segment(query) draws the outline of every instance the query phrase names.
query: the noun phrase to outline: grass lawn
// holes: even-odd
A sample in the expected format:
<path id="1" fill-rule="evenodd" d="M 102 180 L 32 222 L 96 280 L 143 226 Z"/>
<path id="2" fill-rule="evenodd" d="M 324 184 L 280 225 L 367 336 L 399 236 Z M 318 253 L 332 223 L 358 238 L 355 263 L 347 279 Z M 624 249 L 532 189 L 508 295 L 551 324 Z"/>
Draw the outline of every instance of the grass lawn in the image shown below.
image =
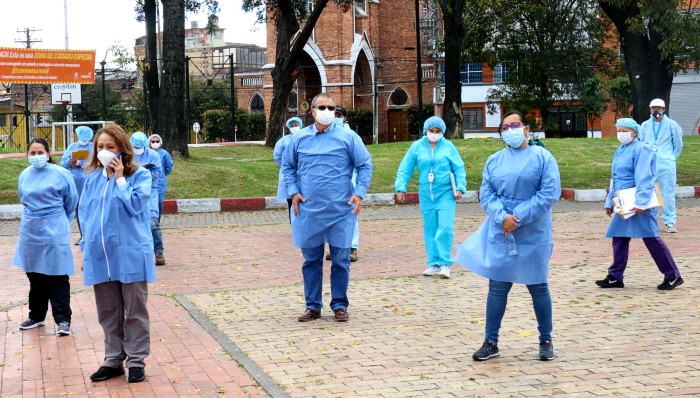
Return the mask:
<path id="1" fill-rule="evenodd" d="M 191 159 L 175 159 L 174 170 L 169 179 L 168 199 L 183 198 L 255 197 L 276 195 L 278 168 L 272 158 L 272 149 L 264 146 L 233 146 L 229 147 L 203 147 L 190 149 Z M 614 139 L 546 139 L 545 144 L 558 161 L 561 173 L 563 187 L 583 189 L 604 188 L 608 186 L 612 156 L 619 143 Z M 370 192 L 375 193 L 393 192 L 396 169 L 411 142 L 402 142 L 367 147 L 373 156 L 374 174 Z M 478 190 L 484 164 L 488 156 L 504 147 L 500 140 L 484 139 L 453 140 L 465 162 L 469 190 Z M 684 149 L 678 164 L 678 184 L 682 186 L 700 186 L 700 136 L 684 136 Z M 12 159 L 0 159 L 0 204 L 18 203 L 16 187 L 18 174 L 28 165 L 25 158 Z M 415 177 L 408 190 L 416 191 Z M 59 162 L 59 157 L 55 155 L 54 160 Z"/>

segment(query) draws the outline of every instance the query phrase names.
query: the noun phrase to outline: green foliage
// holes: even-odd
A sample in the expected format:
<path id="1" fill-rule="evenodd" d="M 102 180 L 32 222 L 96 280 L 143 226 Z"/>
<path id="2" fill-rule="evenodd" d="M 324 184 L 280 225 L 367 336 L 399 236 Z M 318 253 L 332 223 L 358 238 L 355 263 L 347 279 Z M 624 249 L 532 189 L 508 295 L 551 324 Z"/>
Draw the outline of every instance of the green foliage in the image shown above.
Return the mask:
<path id="1" fill-rule="evenodd" d="M 418 121 L 418 106 L 415 104 L 406 107 L 402 110 L 407 114 L 409 125 L 409 130 L 411 135 L 417 135 L 422 132 L 423 122 L 428 118 L 434 115 L 434 104 L 424 104 L 422 111 L 422 120 Z"/>
<path id="2" fill-rule="evenodd" d="M 363 136 L 372 136 L 373 132 L 373 114 L 371 110 L 365 109 L 359 109 L 357 110 L 348 111 L 347 121 L 350 126 L 358 135 Z"/>
<path id="3" fill-rule="evenodd" d="M 263 139 L 265 134 L 266 123 L 265 114 L 261 112 L 254 112 L 250 113 L 244 110 L 236 109 L 235 116 L 235 126 L 237 129 L 234 136 L 234 127 L 231 122 L 230 112 L 226 110 L 211 110 L 204 112 L 202 116 L 204 136 L 204 141 L 209 142 L 231 142 L 235 140 L 240 141 L 259 141 Z"/>
<path id="4" fill-rule="evenodd" d="M 627 77 L 617 77 L 607 82 L 605 86 L 610 105 L 611 105 L 616 117 L 626 117 L 630 116 L 632 105 L 631 98 L 632 100 L 632 90 L 630 82 Z"/>
<path id="5" fill-rule="evenodd" d="M 607 108 L 608 97 L 603 87 L 604 84 L 602 76 L 598 75 L 594 75 L 583 83 L 579 100 L 581 104 L 579 111 L 585 115 L 589 120 L 595 117 L 601 116 Z"/>

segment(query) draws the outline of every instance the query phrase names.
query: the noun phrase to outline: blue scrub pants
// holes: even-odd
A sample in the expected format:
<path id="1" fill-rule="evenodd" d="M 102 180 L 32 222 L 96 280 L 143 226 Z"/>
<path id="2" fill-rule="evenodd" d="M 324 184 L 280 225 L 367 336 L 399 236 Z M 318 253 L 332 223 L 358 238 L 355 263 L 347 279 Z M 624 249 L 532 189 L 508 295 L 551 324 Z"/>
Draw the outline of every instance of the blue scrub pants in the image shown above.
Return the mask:
<path id="1" fill-rule="evenodd" d="M 161 230 L 159 224 L 159 219 L 152 216 L 150 224 L 154 245 L 154 253 L 156 254 L 165 252 L 164 250 Z"/>
<path id="2" fill-rule="evenodd" d="M 671 165 L 664 165 L 667 167 L 661 168 L 657 167 L 657 179 L 659 183 L 664 203 L 662 210 L 662 216 L 664 224 L 676 224 L 676 206 L 675 202 L 676 168 L 675 163 Z"/>
<path id="3" fill-rule="evenodd" d="M 424 241 L 426 249 L 427 261 L 427 266 L 452 266 L 454 262 L 451 256 L 454 236 L 454 223 L 456 202 L 452 201 L 453 202 L 439 207 L 427 209 L 421 209 L 423 221 Z"/>
<path id="4" fill-rule="evenodd" d="M 304 291 L 306 307 L 315 311 L 320 312 L 323 306 L 322 299 L 323 268 L 324 252 L 325 244 L 310 248 L 302 248 L 301 251 L 305 261 L 302 267 L 302 271 L 304 283 Z M 332 264 L 330 279 L 332 298 L 330 304 L 331 310 L 343 309 L 347 309 L 349 305 L 349 301 L 347 295 L 350 271 L 350 248 L 338 248 L 329 244 Z"/>
<path id="5" fill-rule="evenodd" d="M 508 295 L 513 283 L 491 280 L 489 280 L 489 289 L 486 307 L 486 321 L 485 330 L 486 338 L 497 343 L 498 341 L 499 332 L 506 308 Z M 551 341 L 552 325 L 552 302 L 547 282 L 540 284 L 526 285 L 529 291 L 533 301 L 533 305 L 538 324 L 539 338 L 540 342 L 545 341 Z"/>

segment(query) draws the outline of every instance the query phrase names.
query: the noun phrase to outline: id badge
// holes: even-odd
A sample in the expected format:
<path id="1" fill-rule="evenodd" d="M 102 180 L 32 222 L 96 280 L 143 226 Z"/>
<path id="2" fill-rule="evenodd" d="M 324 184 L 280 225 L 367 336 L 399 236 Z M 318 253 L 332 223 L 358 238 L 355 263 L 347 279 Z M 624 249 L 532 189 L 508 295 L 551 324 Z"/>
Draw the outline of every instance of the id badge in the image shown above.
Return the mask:
<path id="1" fill-rule="evenodd" d="M 655 144 L 653 144 L 651 149 L 652 149 L 653 152 L 656 152 L 657 150 L 657 145 Z"/>
<path id="2" fill-rule="evenodd" d="M 431 183 L 434 181 L 434 173 L 430 172 L 428 174 L 428 182 Z"/>

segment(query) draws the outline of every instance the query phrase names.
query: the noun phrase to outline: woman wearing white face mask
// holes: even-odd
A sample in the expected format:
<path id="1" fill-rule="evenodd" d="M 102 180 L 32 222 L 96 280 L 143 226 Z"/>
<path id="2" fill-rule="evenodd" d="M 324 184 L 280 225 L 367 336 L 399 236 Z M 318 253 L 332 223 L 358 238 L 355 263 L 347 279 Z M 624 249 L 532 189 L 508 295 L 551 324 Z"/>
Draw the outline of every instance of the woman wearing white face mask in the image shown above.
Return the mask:
<path id="1" fill-rule="evenodd" d="M 612 200 L 618 190 L 635 187 L 635 205 L 644 208 L 654 195 L 655 155 L 652 149 L 636 139 L 640 126 L 631 118 L 617 119 L 617 136 L 621 144 L 613 156 L 610 190 L 605 203 L 606 215 L 613 216 L 605 236 L 612 239 L 613 261 L 608 270 L 608 275 L 595 283 L 602 288 L 624 288 L 623 275 L 628 261 L 629 243 L 632 238 L 642 238 L 664 279 L 662 283 L 656 287 L 660 290 L 671 290 L 684 283 L 679 270 L 666 244 L 659 236 L 657 217 L 659 209 L 655 208 L 644 210 L 635 207 L 635 215 L 626 219 L 614 212 Z"/>
<path id="2" fill-rule="evenodd" d="M 123 361 L 129 369 L 128 382 L 139 382 L 145 380 L 144 359 L 150 352 L 150 332 L 147 306 L 148 284 L 156 280 L 153 245 L 149 219 L 149 203 L 151 196 L 151 175 L 149 171 L 135 163 L 132 147 L 126 134 L 122 128 L 112 124 L 97 131 L 94 143 L 95 156 L 87 167 L 88 175 L 79 207 L 79 218 L 85 234 L 80 248 L 84 251 L 84 273 L 85 285 L 94 287 L 95 299 L 99 322 L 103 329 L 105 338 L 105 352 L 103 365 L 90 377 L 94 381 L 102 381 L 124 374 Z"/>
<path id="3" fill-rule="evenodd" d="M 30 166 L 19 175 L 18 190 L 21 204 L 24 205 L 19 237 L 12 263 L 26 272 L 30 283 L 28 319 L 20 324 L 20 330 L 31 329 L 44 325 L 49 301 L 51 304 L 53 317 L 58 326 L 57 335 L 69 335 L 72 312 L 70 306 L 70 287 L 69 276 L 74 274 L 74 263 L 69 241 L 70 235 L 70 222 L 74 215 L 78 200 L 78 195 L 71 173 L 51 161 L 47 142 L 43 139 L 34 139 L 29 144 L 27 154 Z"/>
<path id="4" fill-rule="evenodd" d="M 427 268 L 422 274 L 426 276 L 438 275 L 443 278 L 450 278 L 450 268 L 454 262 L 451 255 L 454 236 L 454 223 L 456 202 L 466 191 L 466 173 L 463 160 L 452 143 L 442 137 L 446 127 L 444 122 L 440 117 L 432 116 L 424 122 L 424 131 L 426 135 L 412 144 L 402 161 L 397 172 L 395 187 L 397 201 L 403 202 L 407 186 L 416 168 L 418 169 L 418 190 L 427 260 Z"/>
<path id="5" fill-rule="evenodd" d="M 293 117 L 288 119 L 285 124 L 291 134 L 285 135 L 279 139 L 275 145 L 273 152 L 273 156 L 275 163 L 281 167 L 282 157 L 287 146 L 291 142 L 291 137 L 301 129 L 302 121 L 299 117 Z M 280 168 L 278 176 L 278 183 L 277 196 L 276 198 L 279 203 L 287 203 L 288 206 L 290 224 L 294 216 L 291 210 L 292 202 L 291 198 L 287 192 L 282 173 L 281 168 Z"/>

